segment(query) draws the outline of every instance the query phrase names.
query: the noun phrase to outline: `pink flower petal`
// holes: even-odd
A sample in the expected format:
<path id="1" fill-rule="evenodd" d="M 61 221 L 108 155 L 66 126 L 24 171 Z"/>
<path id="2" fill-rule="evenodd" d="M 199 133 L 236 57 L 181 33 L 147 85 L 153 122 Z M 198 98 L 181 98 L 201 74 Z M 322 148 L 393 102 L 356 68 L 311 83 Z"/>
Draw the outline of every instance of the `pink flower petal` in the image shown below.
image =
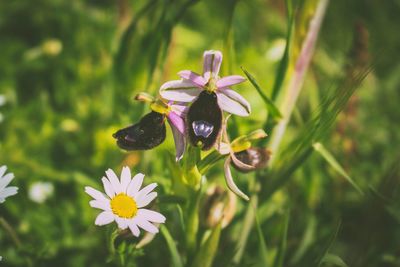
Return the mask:
<path id="1" fill-rule="evenodd" d="M 232 76 L 227 76 L 222 78 L 218 80 L 216 84 L 218 88 L 223 88 L 228 87 L 232 85 L 238 84 L 243 82 L 247 79 L 239 75 L 230 75 Z"/>
<path id="2" fill-rule="evenodd" d="M 189 80 L 194 84 L 200 87 L 202 87 L 208 82 L 203 77 L 196 73 L 189 70 L 183 70 L 178 73 L 179 76 L 184 79 Z"/>
<path id="3" fill-rule="evenodd" d="M 177 104 L 171 104 L 170 106 L 172 111 L 176 113 L 176 114 L 182 118 L 184 118 L 186 115 L 188 110 L 188 106 Z"/>
<path id="4" fill-rule="evenodd" d="M 211 77 L 217 78 L 219 72 L 223 57 L 221 52 L 220 51 L 208 50 L 210 51 L 205 51 L 203 55 L 203 76 L 207 82 Z"/>
<path id="5" fill-rule="evenodd" d="M 160 89 L 159 92 L 162 97 L 163 98 L 169 100 L 180 102 L 192 102 L 199 94 L 203 90 L 199 88 L 189 80 L 173 80 L 175 81 L 170 81 L 163 84 Z"/>
<path id="6" fill-rule="evenodd" d="M 182 159 L 185 149 L 186 145 L 186 141 L 184 133 L 185 131 L 185 129 L 183 129 L 183 133 L 170 121 L 169 120 L 175 143 L 176 155 L 176 161 L 178 161 L 181 159 Z"/>
<path id="7" fill-rule="evenodd" d="M 168 116 L 169 122 L 177 128 L 179 132 L 183 135 L 185 134 L 185 123 L 183 119 L 174 112 L 173 111 L 168 114 Z"/>
<path id="8" fill-rule="evenodd" d="M 224 88 L 225 89 L 220 89 L 216 92 L 218 99 L 218 103 L 221 109 L 232 114 L 234 114 L 240 116 L 247 116 L 250 114 L 251 110 L 250 104 L 239 94 L 234 91 L 230 89 Z"/>

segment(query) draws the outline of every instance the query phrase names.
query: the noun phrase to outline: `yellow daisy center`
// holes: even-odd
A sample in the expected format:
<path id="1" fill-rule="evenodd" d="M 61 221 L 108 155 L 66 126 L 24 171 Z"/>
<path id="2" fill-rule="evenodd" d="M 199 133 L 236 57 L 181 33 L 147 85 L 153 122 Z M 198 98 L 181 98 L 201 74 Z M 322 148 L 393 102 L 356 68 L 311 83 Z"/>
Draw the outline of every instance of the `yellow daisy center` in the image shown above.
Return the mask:
<path id="1" fill-rule="evenodd" d="M 110 200 L 110 205 L 113 213 L 120 217 L 125 218 L 131 218 L 135 216 L 138 210 L 137 205 L 134 199 L 124 193 L 121 193 L 112 198 L 111 202 Z"/>

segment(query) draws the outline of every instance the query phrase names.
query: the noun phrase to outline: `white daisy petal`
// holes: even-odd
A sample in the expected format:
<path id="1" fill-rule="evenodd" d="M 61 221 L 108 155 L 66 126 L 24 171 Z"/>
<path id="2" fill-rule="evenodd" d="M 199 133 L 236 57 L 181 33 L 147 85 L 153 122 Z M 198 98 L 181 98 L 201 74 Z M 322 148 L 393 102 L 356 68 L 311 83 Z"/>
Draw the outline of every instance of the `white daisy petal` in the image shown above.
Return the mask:
<path id="1" fill-rule="evenodd" d="M 109 197 L 111 198 L 115 196 L 115 193 L 113 188 L 109 180 L 105 177 L 102 178 L 103 186 L 105 191 L 108 196 Z"/>
<path id="2" fill-rule="evenodd" d="M 113 188 L 115 193 L 118 194 L 122 192 L 123 191 L 120 183 L 118 178 L 113 170 L 109 169 L 106 172 L 106 174 Z"/>
<path id="3" fill-rule="evenodd" d="M 233 114 L 241 116 L 247 116 L 250 114 L 251 110 L 249 103 L 239 94 L 234 91 L 230 89 L 224 88 L 225 89 L 220 89 L 216 92 L 218 101 L 218 103 L 221 109 L 230 113 Z"/>
<path id="4" fill-rule="evenodd" d="M 99 191 L 91 187 L 87 186 L 85 188 L 85 192 L 90 195 L 90 196 L 96 200 L 103 201 L 107 201 L 107 199 L 105 195 Z"/>
<path id="5" fill-rule="evenodd" d="M 108 211 L 102 211 L 97 217 L 95 221 L 95 225 L 99 225 L 100 226 L 108 224 L 114 221 L 114 216 L 112 212 Z"/>
<path id="6" fill-rule="evenodd" d="M 158 228 L 148 221 L 144 219 L 140 218 L 135 218 L 135 221 L 138 226 L 143 229 L 149 232 L 154 234 L 159 232 Z"/>
<path id="7" fill-rule="evenodd" d="M 148 194 L 156 187 L 157 187 L 157 183 L 152 183 L 146 186 L 138 192 L 137 197 L 136 195 L 135 199 L 139 199 L 144 196 Z"/>
<path id="8" fill-rule="evenodd" d="M 191 102 L 199 95 L 202 90 L 203 89 L 199 88 L 190 81 L 188 80 L 175 80 L 164 83 L 163 85 L 162 85 L 159 92 L 162 97 L 168 100 L 176 101 L 181 102 Z"/>
<path id="9" fill-rule="evenodd" d="M 94 208 L 101 209 L 105 211 L 111 211 L 111 209 L 109 201 L 107 202 L 97 200 L 93 200 L 89 202 L 89 205 Z"/>
<path id="10" fill-rule="evenodd" d="M 14 176 L 14 174 L 13 173 L 9 173 L 7 174 L 1 178 L 0 179 L 0 190 L 4 188 L 13 180 Z"/>
<path id="11" fill-rule="evenodd" d="M 128 221 L 127 219 L 116 216 L 115 215 L 115 220 L 117 223 L 119 228 L 123 230 L 127 228 L 128 226 Z"/>
<path id="12" fill-rule="evenodd" d="M 12 186 L 13 187 L 8 187 L 0 191 L 0 194 L 1 198 L 6 198 L 13 195 L 17 194 L 18 190 L 18 187 Z"/>
<path id="13" fill-rule="evenodd" d="M 140 195 L 137 199 L 136 201 L 138 209 L 148 205 L 150 203 L 157 197 L 157 192 L 152 192 L 146 195 Z"/>
<path id="14" fill-rule="evenodd" d="M 136 224 L 133 220 L 131 220 L 128 225 L 129 228 L 134 236 L 138 237 L 140 234 L 140 230 Z"/>
<path id="15" fill-rule="evenodd" d="M 134 197 L 138 192 L 140 188 L 142 185 L 144 177 L 144 174 L 140 173 L 139 173 L 134 176 L 129 185 L 127 191 L 127 195 Z"/>
<path id="16" fill-rule="evenodd" d="M 163 215 L 155 211 L 150 210 L 146 209 L 139 209 L 137 215 L 138 217 L 146 219 L 148 221 L 156 223 L 164 223 L 166 219 Z"/>
<path id="17" fill-rule="evenodd" d="M 0 168 L 0 180 L 2 176 L 3 176 L 7 169 L 6 165 L 2 165 Z"/>
<path id="18" fill-rule="evenodd" d="M 124 193 L 126 193 L 127 189 L 128 186 L 131 180 L 131 175 L 130 168 L 126 166 L 124 167 L 123 168 L 121 174 L 121 186 Z"/>

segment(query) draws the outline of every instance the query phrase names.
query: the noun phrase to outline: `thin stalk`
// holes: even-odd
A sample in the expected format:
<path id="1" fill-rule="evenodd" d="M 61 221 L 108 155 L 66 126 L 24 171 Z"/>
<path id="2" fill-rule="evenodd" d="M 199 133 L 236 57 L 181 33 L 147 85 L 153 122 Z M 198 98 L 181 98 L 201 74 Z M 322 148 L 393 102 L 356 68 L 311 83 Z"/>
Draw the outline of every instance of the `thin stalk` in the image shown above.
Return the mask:
<path id="1" fill-rule="evenodd" d="M 22 244 L 13 228 L 12 227 L 3 217 L 0 217 L 0 225 L 7 231 L 10 236 L 12 240 L 18 249 L 21 248 Z"/>
<path id="2" fill-rule="evenodd" d="M 258 203 L 258 198 L 257 194 L 253 194 L 250 198 L 250 201 L 246 211 L 245 217 L 241 231 L 241 234 L 237 243 L 238 245 L 238 249 L 233 259 L 234 264 L 239 266 L 246 247 L 249 235 L 254 224 L 256 214 L 254 213 L 257 209 Z"/>

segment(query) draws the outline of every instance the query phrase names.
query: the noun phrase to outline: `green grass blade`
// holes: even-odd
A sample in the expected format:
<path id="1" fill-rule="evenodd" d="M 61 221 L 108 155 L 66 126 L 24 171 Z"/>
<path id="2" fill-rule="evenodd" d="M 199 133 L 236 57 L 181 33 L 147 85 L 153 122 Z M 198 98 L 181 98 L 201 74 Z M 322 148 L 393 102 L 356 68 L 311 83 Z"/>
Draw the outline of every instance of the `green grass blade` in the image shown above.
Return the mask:
<path id="1" fill-rule="evenodd" d="M 324 259 L 328 253 L 339 232 L 341 227 L 341 221 L 339 221 L 336 228 L 322 253 L 321 254 L 317 261 L 318 265 L 317 265 L 318 267 L 322 265 Z"/>
<path id="2" fill-rule="evenodd" d="M 329 253 L 325 255 L 325 256 L 322 260 L 322 264 L 328 264 L 328 266 L 329 266 L 348 267 L 348 265 L 338 256 L 333 254 L 329 254 Z"/>
<path id="3" fill-rule="evenodd" d="M 287 237 L 289 222 L 290 214 L 289 210 L 288 210 L 285 215 L 283 226 L 282 237 L 279 247 L 278 252 L 275 258 L 274 263 L 274 267 L 281 267 L 283 266 L 284 258 L 286 250 L 287 244 Z"/>
<path id="4" fill-rule="evenodd" d="M 297 249 L 290 263 L 290 264 L 295 266 L 298 261 L 302 259 L 302 258 L 306 252 L 310 247 L 314 241 L 315 240 L 316 230 L 317 223 L 316 218 L 314 215 L 310 215 L 308 219 L 307 226 L 304 233 L 301 241 L 297 248 Z"/>
<path id="5" fill-rule="evenodd" d="M 241 68 L 242 70 L 245 74 L 251 83 L 255 88 L 263 100 L 269 113 L 271 114 L 273 118 L 277 119 L 282 118 L 281 112 L 279 110 L 275 105 L 273 101 L 265 94 L 255 79 L 247 70 L 242 67 Z"/>
<path id="6" fill-rule="evenodd" d="M 210 235 L 200 248 L 198 252 L 195 257 L 195 258 L 191 267 L 208 267 L 212 266 L 212 263 L 215 257 L 218 247 L 220 237 L 221 229 L 221 223 L 219 223 L 212 231 Z"/>
<path id="7" fill-rule="evenodd" d="M 258 252 L 259 254 L 259 260 L 258 265 L 260 266 L 267 267 L 269 266 L 268 257 L 268 251 L 266 243 L 257 214 L 255 210 L 253 210 L 255 218 L 255 227 L 256 225 L 257 234 L 259 242 Z"/>
<path id="8" fill-rule="evenodd" d="M 339 163 L 334 157 L 321 143 L 318 142 L 313 144 L 313 146 L 314 150 L 318 152 L 330 165 L 330 166 L 346 179 L 360 194 L 364 194 L 364 193 L 361 189 L 355 182 L 347 173 Z"/>
<path id="9" fill-rule="evenodd" d="M 166 226 L 162 225 L 160 228 L 161 232 L 165 239 L 167 244 L 168 249 L 171 255 L 172 266 L 179 267 L 183 267 L 183 264 L 181 260 L 181 257 L 176 246 L 175 241 L 168 230 Z"/>
<path id="10" fill-rule="evenodd" d="M 286 44 L 285 48 L 284 53 L 278 67 L 274 84 L 272 92 L 271 97 L 274 101 L 277 98 L 278 94 L 281 89 L 288 69 L 289 63 L 289 58 L 292 42 L 293 30 L 295 26 L 295 13 L 293 9 L 292 0 L 286 0 L 287 17 L 288 15 L 287 22 L 287 29 Z"/>

